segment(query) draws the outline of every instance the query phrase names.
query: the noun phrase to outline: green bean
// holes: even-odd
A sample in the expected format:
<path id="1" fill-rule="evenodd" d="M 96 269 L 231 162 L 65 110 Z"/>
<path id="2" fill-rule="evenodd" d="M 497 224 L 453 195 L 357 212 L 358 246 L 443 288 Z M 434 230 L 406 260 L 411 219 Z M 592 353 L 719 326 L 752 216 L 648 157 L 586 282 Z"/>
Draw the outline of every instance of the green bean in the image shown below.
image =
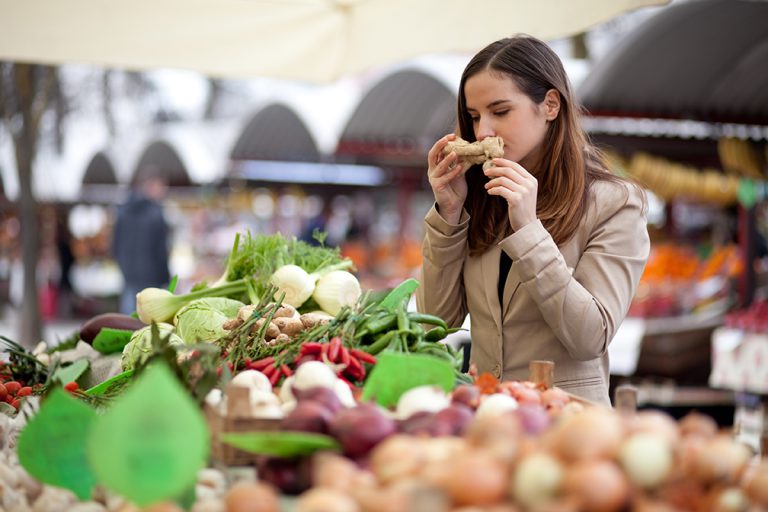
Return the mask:
<path id="1" fill-rule="evenodd" d="M 413 322 L 428 324 L 438 326 L 444 329 L 448 329 L 446 322 L 441 318 L 434 315 L 425 314 L 421 313 L 409 313 L 408 316 L 410 321 Z"/>
<path id="2" fill-rule="evenodd" d="M 390 331 L 380 336 L 370 345 L 361 347 L 362 349 L 370 354 L 375 355 L 387 348 L 398 335 L 398 331 Z"/>

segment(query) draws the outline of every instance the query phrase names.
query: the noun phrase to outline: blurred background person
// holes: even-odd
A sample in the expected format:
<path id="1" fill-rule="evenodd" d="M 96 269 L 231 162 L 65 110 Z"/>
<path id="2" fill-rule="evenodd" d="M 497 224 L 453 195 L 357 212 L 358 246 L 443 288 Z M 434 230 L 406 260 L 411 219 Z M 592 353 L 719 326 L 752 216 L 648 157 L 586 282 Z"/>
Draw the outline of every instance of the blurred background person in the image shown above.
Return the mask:
<path id="1" fill-rule="evenodd" d="M 120 313 L 129 314 L 135 311 L 135 298 L 137 293 L 147 287 L 166 287 L 170 281 L 169 262 L 169 250 L 170 234 L 161 203 L 167 191 L 166 181 L 156 176 L 148 176 L 140 181 L 137 187 L 133 190 L 124 204 L 118 208 L 113 234 L 112 247 L 114 257 L 124 278 L 124 288 L 120 298 Z"/>

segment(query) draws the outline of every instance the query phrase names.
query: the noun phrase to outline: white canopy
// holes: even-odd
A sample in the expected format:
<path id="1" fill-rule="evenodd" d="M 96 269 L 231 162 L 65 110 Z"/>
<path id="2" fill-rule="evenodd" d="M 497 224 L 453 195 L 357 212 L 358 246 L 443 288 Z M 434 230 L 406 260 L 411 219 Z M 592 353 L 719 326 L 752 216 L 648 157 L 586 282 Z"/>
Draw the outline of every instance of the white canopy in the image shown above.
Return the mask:
<path id="1" fill-rule="evenodd" d="M 81 62 L 132 69 L 175 68 L 188 69 L 214 76 L 237 78 L 264 76 L 320 82 L 334 81 L 340 77 L 425 54 L 452 52 L 473 53 L 494 40 L 517 33 L 527 33 L 547 40 L 578 33 L 626 11 L 643 6 L 668 3 L 660 0 L 0 0 L 0 59 L 44 63 Z"/>

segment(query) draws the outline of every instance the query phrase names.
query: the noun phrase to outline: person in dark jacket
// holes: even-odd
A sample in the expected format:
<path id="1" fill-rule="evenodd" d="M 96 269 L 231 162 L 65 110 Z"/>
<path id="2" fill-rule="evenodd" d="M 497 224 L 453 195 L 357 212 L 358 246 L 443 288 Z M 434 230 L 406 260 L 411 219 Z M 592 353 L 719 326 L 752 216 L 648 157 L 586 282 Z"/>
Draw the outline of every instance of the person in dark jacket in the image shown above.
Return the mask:
<path id="1" fill-rule="evenodd" d="M 118 209 L 113 233 L 112 248 L 114 257 L 122 273 L 124 280 L 124 289 L 120 299 L 120 313 L 129 314 L 135 311 L 137 293 L 147 287 L 166 287 L 170 280 L 169 261 L 169 228 L 165 218 L 161 202 L 165 195 L 167 188 L 165 182 L 160 178 L 148 176 L 129 196 L 126 202 Z"/>

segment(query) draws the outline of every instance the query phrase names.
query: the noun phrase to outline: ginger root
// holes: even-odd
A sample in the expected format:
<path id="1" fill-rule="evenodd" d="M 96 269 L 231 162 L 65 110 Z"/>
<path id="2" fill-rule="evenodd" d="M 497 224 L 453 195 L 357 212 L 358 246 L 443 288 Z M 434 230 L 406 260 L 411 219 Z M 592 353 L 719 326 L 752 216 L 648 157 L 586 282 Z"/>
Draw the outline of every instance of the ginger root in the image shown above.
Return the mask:
<path id="1" fill-rule="evenodd" d="M 445 155 L 455 152 L 458 157 L 460 165 L 466 169 L 477 164 L 483 164 L 483 170 L 493 166 L 492 159 L 502 157 L 504 144 L 501 137 L 488 137 L 481 141 L 477 141 L 471 143 L 458 137 L 453 141 L 448 142 L 443 151 Z"/>

